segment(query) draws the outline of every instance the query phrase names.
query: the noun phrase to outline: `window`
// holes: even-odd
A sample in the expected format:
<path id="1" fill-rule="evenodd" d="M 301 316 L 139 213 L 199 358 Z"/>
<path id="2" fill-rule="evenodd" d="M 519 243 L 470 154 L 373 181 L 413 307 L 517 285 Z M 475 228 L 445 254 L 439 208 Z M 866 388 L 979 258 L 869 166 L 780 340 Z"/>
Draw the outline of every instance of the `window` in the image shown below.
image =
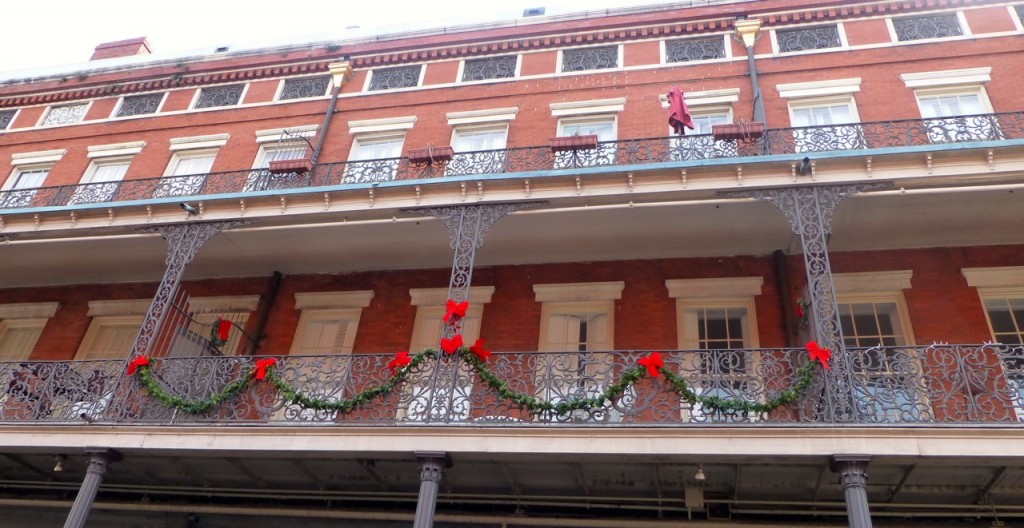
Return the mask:
<path id="1" fill-rule="evenodd" d="M 896 37 L 899 42 L 960 36 L 964 34 L 957 12 L 919 16 L 894 18 L 890 20 Z"/>
<path id="2" fill-rule="evenodd" d="M 4 193 L 0 193 L 0 208 L 17 208 L 30 206 L 38 188 L 42 185 L 49 173 L 50 167 L 16 167 L 4 189 Z"/>
<path id="3" fill-rule="evenodd" d="M 177 196 L 192 196 L 200 194 L 201 190 L 209 175 L 218 152 L 219 147 L 225 145 L 229 137 L 228 133 L 211 135 L 177 138 L 170 139 L 171 160 L 166 168 L 163 177 L 153 195 L 154 198 Z"/>
<path id="4" fill-rule="evenodd" d="M 845 346 L 851 349 L 848 358 L 853 376 L 854 392 L 861 418 L 878 422 L 918 421 L 929 413 L 921 368 L 911 349 L 903 348 L 914 343 L 903 293 L 910 285 L 911 271 L 894 271 L 890 272 L 834 274 L 834 282 L 840 323 Z"/>
<path id="5" fill-rule="evenodd" d="M 401 159 L 405 133 L 399 135 L 391 134 L 380 136 L 357 137 L 354 141 L 345 172 L 344 183 L 370 183 L 390 181 L 395 179 Z"/>
<path id="6" fill-rule="evenodd" d="M 729 124 L 733 122 L 732 104 L 739 100 L 740 89 L 721 89 L 719 90 L 689 92 L 684 95 L 694 126 L 694 130 L 687 130 L 685 135 L 677 135 L 672 129 L 668 129 L 669 155 L 670 161 L 685 161 L 738 156 L 737 140 L 715 140 L 711 134 L 713 125 Z M 668 108 L 668 98 L 664 95 L 660 97 L 663 110 Z"/>
<path id="7" fill-rule="evenodd" d="M 801 27 L 797 28 L 775 30 L 774 35 L 778 53 L 787 53 L 812 50 L 817 50 L 842 47 L 843 43 L 839 27 L 834 25 L 806 28 Z"/>
<path id="8" fill-rule="evenodd" d="M 494 79 L 500 79 L 516 77 L 518 69 L 519 59 L 517 55 L 508 55 L 504 56 L 488 57 L 477 59 L 469 59 L 464 61 L 462 65 L 462 74 L 460 78 L 462 82 L 479 81 Z"/>
<path id="9" fill-rule="evenodd" d="M 539 352 L 551 352 L 537 359 L 537 396 L 556 402 L 578 397 L 592 397 L 603 392 L 611 377 L 609 359 L 605 352 L 614 349 L 614 301 L 621 298 L 624 282 L 604 282 L 600 283 L 534 284 L 536 300 L 542 302 Z M 569 416 L 545 416 L 551 420 L 594 421 L 621 421 L 636 396 L 628 390 L 619 401 L 607 404 L 601 409 L 576 411 Z"/>
<path id="10" fill-rule="evenodd" d="M 72 124 L 82 121 L 90 104 L 88 103 L 78 103 L 74 104 L 64 105 L 50 107 L 43 118 L 39 126 L 50 126 Z"/>
<path id="11" fill-rule="evenodd" d="M 234 106 L 239 104 L 246 85 L 244 84 L 234 84 L 203 88 L 201 89 L 193 108 L 197 109 L 212 108 L 228 106 Z"/>
<path id="12" fill-rule="evenodd" d="M 619 66 L 620 47 L 616 45 L 591 47 L 561 50 L 560 71 L 564 73 L 616 68 Z"/>
<path id="13" fill-rule="evenodd" d="M 326 95 L 331 83 L 331 77 L 327 74 L 326 76 L 308 77 L 284 80 L 278 100 L 288 100 L 304 98 L 322 97 Z"/>
<path id="14" fill-rule="evenodd" d="M 1024 267 L 995 267 L 993 268 L 966 268 L 961 271 L 970 286 L 977 288 L 988 322 L 993 342 L 1004 346 L 992 347 L 998 355 L 1006 378 L 1006 398 L 1011 404 L 1018 421 L 1024 421 L 1024 346 L 1024 276 Z"/>
<path id="15" fill-rule="evenodd" d="M 669 40 L 664 42 L 664 63 L 692 62 L 728 58 L 728 48 L 723 37 L 712 37 L 710 38 L 688 39 Z"/>
<path id="16" fill-rule="evenodd" d="M 420 85 L 423 69 L 422 65 L 409 66 L 371 70 L 368 80 L 368 86 L 367 90 L 371 91 L 386 90 L 416 87 Z"/>
<path id="17" fill-rule="evenodd" d="M 482 125 L 456 128 L 453 133 L 452 146 L 455 154 L 452 160 L 445 167 L 445 176 L 475 174 L 500 173 L 504 171 L 506 139 L 508 129 L 507 125 Z"/>
<path id="18" fill-rule="evenodd" d="M 152 94 L 147 94 L 131 96 L 127 96 L 122 98 L 115 113 L 116 117 L 125 117 L 150 114 L 156 113 L 164 99 L 165 93 L 156 93 Z"/>
<path id="19" fill-rule="evenodd" d="M 471 408 L 472 370 L 466 362 L 460 362 L 459 372 L 444 376 L 434 376 L 434 362 L 428 362 L 417 371 L 411 373 L 400 401 L 409 403 L 399 411 L 399 420 L 424 422 L 453 421 L 463 421 L 469 419 Z M 409 351 L 414 354 L 426 349 L 439 349 L 448 290 L 444 288 L 434 289 L 410 289 L 411 302 L 417 309 Z M 490 302 L 495 287 L 470 287 L 469 298 L 469 307 L 462 321 L 462 334 L 464 343 L 471 346 L 479 337 L 484 305 Z"/>
<path id="20" fill-rule="evenodd" d="M 78 187 L 69 201 L 68 205 L 109 202 L 113 200 L 124 176 L 130 164 L 131 159 L 111 159 L 100 161 L 94 161 L 90 166 Z"/>
<path id="21" fill-rule="evenodd" d="M 248 192 L 287 188 L 294 187 L 306 181 L 304 176 L 300 178 L 296 172 L 277 174 L 271 173 L 268 169 L 271 163 L 277 161 L 299 160 L 308 157 L 307 150 L 309 138 L 313 137 L 318 129 L 318 125 L 306 125 L 279 129 L 260 130 L 256 132 L 256 142 L 261 145 L 253 164 L 252 170 L 248 176 L 243 191 Z"/>
<path id="22" fill-rule="evenodd" d="M 601 144 L 607 142 L 614 142 L 616 138 L 616 116 L 592 116 L 588 117 L 568 118 L 558 120 L 558 137 L 596 135 L 599 146 L 595 149 L 574 150 L 555 152 L 554 168 L 558 169 L 565 168 L 610 165 L 614 165 L 615 161 L 616 147 L 615 143 L 607 144 Z"/>
<path id="23" fill-rule="evenodd" d="M 43 303 L 22 303 L 0 304 L 0 362 L 15 362 L 28 360 L 39 337 L 49 318 L 54 315 L 59 306 L 57 302 L 47 302 Z"/>
<path id="24" fill-rule="evenodd" d="M 781 97 L 789 100 L 791 123 L 793 130 L 794 151 L 799 153 L 847 150 L 867 148 L 866 141 L 859 120 L 853 94 L 860 90 L 861 78 L 850 78 L 802 83 L 780 84 L 776 87 Z"/>
<path id="25" fill-rule="evenodd" d="M 215 355 L 231 356 L 245 354 L 251 344 L 248 337 L 243 332 L 253 311 L 258 307 L 259 295 L 246 296 L 200 297 L 192 297 L 180 308 L 187 309 L 187 317 L 182 317 L 169 325 L 165 319 L 165 330 L 174 333 L 170 338 L 170 345 L 164 354 L 167 357 L 195 357 Z M 211 340 L 212 330 L 218 319 L 231 322 L 227 341 L 217 347 Z"/>
<path id="26" fill-rule="evenodd" d="M 1002 135 L 995 117 L 991 115 L 992 108 L 983 85 L 990 80 L 991 67 L 904 74 L 900 77 L 907 87 L 914 88 L 929 141 L 933 143 L 959 142 L 1002 139 Z"/>
<path id="27" fill-rule="evenodd" d="M 18 110 L 4 110 L 0 112 L 0 130 L 6 130 L 11 124 Z"/>
<path id="28" fill-rule="evenodd" d="M 132 315 L 130 316 L 111 316 L 94 318 L 76 355 L 75 360 L 115 359 L 127 358 L 143 320 L 143 315 Z"/>

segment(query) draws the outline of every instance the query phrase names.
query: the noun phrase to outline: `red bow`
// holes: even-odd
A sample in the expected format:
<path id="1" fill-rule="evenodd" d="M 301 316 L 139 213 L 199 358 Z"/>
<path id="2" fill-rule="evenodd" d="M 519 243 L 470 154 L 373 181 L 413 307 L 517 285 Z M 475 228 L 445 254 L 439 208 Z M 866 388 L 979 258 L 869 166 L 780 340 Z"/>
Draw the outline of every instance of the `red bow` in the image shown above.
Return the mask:
<path id="1" fill-rule="evenodd" d="M 805 347 L 808 352 L 811 359 L 819 361 L 825 370 L 829 370 L 828 362 L 831 354 L 829 350 L 821 347 L 815 341 L 810 341 L 805 344 Z"/>
<path id="2" fill-rule="evenodd" d="M 803 308 L 801 304 L 797 303 L 795 311 L 796 317 L 799 319 L 803 319 L 803 318 L 805 314 Z"/>
<path id="3" fill-rule="evenodd" d="M 465 301 L 457 303 L 450 299 L 446 303 L 446 312 L 443 318 L 444 323 L 453 323 L 459 319 L 464 317 L 468 308 L 468 301 Z"/>
<path id="4" fill-rule="evenodd" d="M 127 368 L 126 375 L 134 375 L 137 369 L 143 366 L 149 366 L 150 364 L 149 358 L 145 356 L 137 356 L 130 362 Z"/>
<path id="5" fill-rule="evenodd" d="M 218 317 L 216 321 L 216 328 L 217 336 L 220 341 L 227 341 L 229 336 L 229 332 L 231 327 L 231 322 L 222 318 Z"/>
<path id="6" fill-rule="evenodd" d="M 253 373 L 257 380 L 264 380 L 268 372 L 268 370 L 276 364 L 276 359 L 272 357 L 261 359 L 256 361 Z"/>
<path id="7" fill-rule="evenodd" d="M 474 345 L 470 347 L 470 352 L 477 356 L 480 360 L 485 362 L 490 358 L 491 352 L 484 347 L 483 339 L 477 339 Z"/>
<path id="8" fill-rule="evenodd" d="M 463 339 L 461 334 L 457 334 L 451 338 L 441 338 L 441 347 L 444 352 L 448 355 L 455 353 L 459 348 L 463 346 Z"/>
<path id="9" fill-rule="evenodd" d="M 402 368 L 410 364 L 411 362 L 408 351 L 401 351 L 396 353 L 395 357 L 387 364 L 387 368 L 391 370 L 393 376 L 397 374 L 398 369 Z"/>
<path id="10" fill-rule="evenodd" d="M 658 369 L 664 366 L 664 364 L 659 352 L 652 352 L 651 354 L 638 360 L 639 365 L 646 367 L 648 375 L 653 378 L 657 378 L 659 374 Z"/>

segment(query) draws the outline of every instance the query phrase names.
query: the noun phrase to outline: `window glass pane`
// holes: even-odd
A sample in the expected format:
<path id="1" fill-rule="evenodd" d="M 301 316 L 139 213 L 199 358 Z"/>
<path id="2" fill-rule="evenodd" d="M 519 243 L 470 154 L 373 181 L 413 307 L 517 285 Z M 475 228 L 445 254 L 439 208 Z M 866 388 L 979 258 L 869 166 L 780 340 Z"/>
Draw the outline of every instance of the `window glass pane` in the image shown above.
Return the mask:
<path id="1" fill-rule="evenodd" d="M 692 116 L 691 117 L 694 124 L 694 129 L 690 134 L 697 135 L 712 134 L 712 125 L 729 124 L 728 114 L 722 114 L 712 114 Z"/>
<path id="2" fill-rule="evenodd" d="M 494 129 L 457 131 L 455 143 L 453 147 L 456 152 L 464 152 L 503 149 L 505 148 L 506 131 L 505 127 L 500 129 Z"/>
<path id="3" fill-rule="evenodd" d="M 404 138 L 389 138 L 391 139 L 369 140 L 358 140 L 355 154 L 352 159 L 355 160 L 366 160 L 379 159 L 396 158 L 401 156 L 401 149 L 404 142 Z"/>
<path id="4" fill-rule="evenodd" d="M 43 182 L 48 175 L 49 169 L 33 169 L 19 172 L 17 179 L 11 189 L 30 189 L 42 186 Z"/>
<path id="5" fill-rule="evenodd" d="M 173 173 L 174 176 L 187 175 L 204 174 L 208 173 L 212 167 L 215 158 L 215 154 L 184 158 L 180 159 Z"/>
<path id="6" fill-rule="evenodd" d="M 614 121 L 610 120 L 594 120 L 592 121 L 571 121 L 563 123 L 561 136 L 586 135 L 597 135 L 599 141 L 615 141 L 614 125 Z"/>
<path id="7" fill-rule="evenodd" d="M 92 183 L 102 182 L 119 181 L 122 179 L 127 170 L 129 163 L 125 162 L 126 163 L 117 163 L 98 165 L 91 179 Z"/>
<path id="8" fill-rule="evenodd" d="M 872 347 L 882 345 L 902 345 L 906 342 L 900 322 L 896 303 L 888 302 L 877 303 L 867 302 L 866 303 L 844 304 L 839 304 L 839 316 L 845 344 L 849 346 L 864 347 Z"/>

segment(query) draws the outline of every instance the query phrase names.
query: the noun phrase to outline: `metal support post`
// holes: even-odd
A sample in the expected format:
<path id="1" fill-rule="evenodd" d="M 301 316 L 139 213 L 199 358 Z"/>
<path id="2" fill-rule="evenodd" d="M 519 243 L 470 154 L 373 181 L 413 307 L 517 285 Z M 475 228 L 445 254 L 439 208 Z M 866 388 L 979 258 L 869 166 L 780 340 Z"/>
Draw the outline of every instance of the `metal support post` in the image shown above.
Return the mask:
<path id="1" fill-rule="evenodd" d="M 826 378 L 826 399 L 815 411 L 818 418 L 836 422 L 854 422 L 858 414 L 852 383 L 852 373 L 849 359 L 846 354 L 839 318 L 828 251 L 828 239 L 831 233 L 831 218 L 836 206 L 848 196 L 867 190 L 883 187 L 885 184 L 849 184 L 851 185 L 804 186 L 774 189 L 722 193 L 755 198 L 768 202 L 783 212 L 789 221 L 793 231 L 801 240 L 811 306 L 812 332 L 819 345 L 833 352 L 829 372 Z"/>
<path id="2" fill-rule="evenodd" d="M 86 448 L 85 452 L 91 455 L 86 474 L 67 518 L 64 528 L 80 528 L 84 527 L 100 485 L 111 463 L 118 461 L 123 458 L 117 451 L 107 448 Z"/>
<path id="3" fill-rule="evenodd" d="M 843 487 L 848 516 L 848 524 L 850 528 L 871 528 L 872 524 L 866 490 L 867 477 L 865 472 L 870 459 L 868 455 L 856 454 L 858 455 L 849 454 L 845 455 L 834 455 L 832 459 L 831 470 L 840 474 L 840 480 Z"/>
<path id="4" fill-rule="evenodd" d="M 439 486 L 442 478 L 444 468 L 452 466 L 446 452 L 417 452 L 416 455 L 421 463 L 420 470 L 420 486 L 413 528 L 432 528 Z"/>

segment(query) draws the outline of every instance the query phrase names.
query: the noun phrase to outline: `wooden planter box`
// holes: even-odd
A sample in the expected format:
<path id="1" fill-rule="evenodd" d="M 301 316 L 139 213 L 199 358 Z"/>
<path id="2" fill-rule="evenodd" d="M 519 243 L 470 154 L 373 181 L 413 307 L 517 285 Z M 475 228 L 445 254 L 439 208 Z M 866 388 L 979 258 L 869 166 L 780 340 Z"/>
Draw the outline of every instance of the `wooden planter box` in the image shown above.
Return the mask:
<path id="1" fill-rule="evenodd" d="M 273 174 L 288 174 L 292 173 L 303 174 L 312 169 L 312 164 L 310 160 L 303 158 L 304 159 L 287 160 L 273 161 L 269 163 L 268 168 L 269 172 Z"/>
<path id="2" fill-rule="evenodd" d="M 762 137 L 765 131 L 765 123 L 761 122 L 743 122 L 734 124 L 712 125 L 712 135 L 715 140 L 754 140 Z"/>
<path id="3" fill-rule="evenodd" d="M 452 159 L 454 152 L 452 146 L 442 146 L 438 147 L 427 147 L 408 150 L 407 157 L 411 163 L 428 163 L 448 161 Z"/>
<path id="4" fill-rule="evenodd" d="M 592 149 L 596 149 L 598 145 L 598 135 L 576 135 L 574 136 L 556 137 L 550 138 L 550 147 L 553 152 L 570 151 Z"/>

